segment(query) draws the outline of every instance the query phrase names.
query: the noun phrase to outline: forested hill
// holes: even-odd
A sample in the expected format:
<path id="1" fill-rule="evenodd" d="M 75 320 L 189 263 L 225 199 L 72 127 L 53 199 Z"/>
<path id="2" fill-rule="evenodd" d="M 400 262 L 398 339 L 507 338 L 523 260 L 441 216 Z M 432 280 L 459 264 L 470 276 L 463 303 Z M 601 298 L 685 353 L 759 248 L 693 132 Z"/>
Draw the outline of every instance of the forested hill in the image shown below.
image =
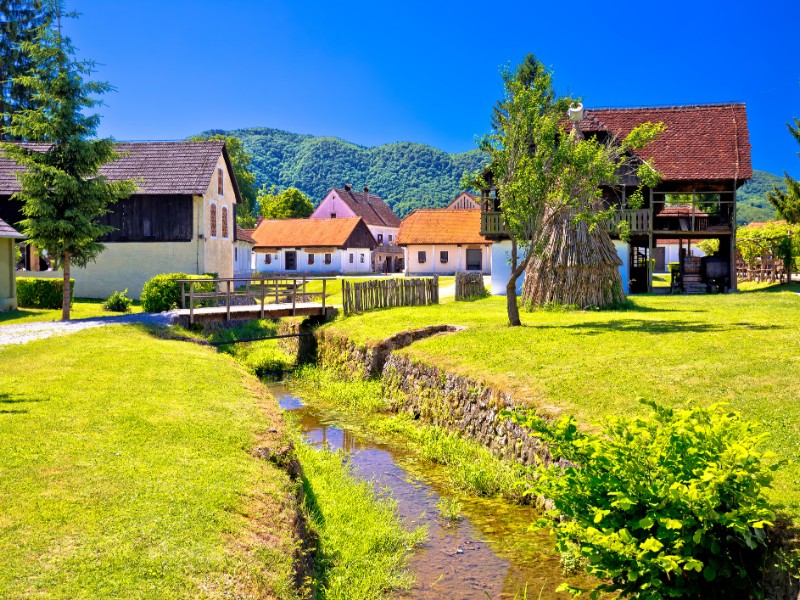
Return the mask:
<path id="1" fill-rule="evenodd" d="M 765 171 L 754 170 L 752 179 L 739 189 L 737 195 L 737 224 L 742 225 L 755 221 L 765 221 L 775 219 L 776 215 L 774 207 L 770 204 L 766 197 L 767 192 L 772 191 L 774 184 L 785 191 L 786 187 L 783 178 Z"/>
<path id="2" fill-rule="evenodd" d="M 424 144 L 400 142 L 373 147 L 364 147 L 336 138 L 296 134 L 280 130 L 267 128 L 250 128 L 228 131 L 215 130 L 207 133 L 222 133 L 240 138 L 245 150 L 253 155 L 252 168 L 258 188 L 263 184 L 281 189 L 294 186 L 304 192 L 316 206 L 331 188 L 351 183 L 357 191 L 368 185 L 371 192 L 381 195 L 399 216 L 403 217 L 415 208 L 444 206 L 461 191 L 460 181 L 464 172 L 474 172 L 487 162 L 478 149 L 459 154 L 449 154 Z"/>

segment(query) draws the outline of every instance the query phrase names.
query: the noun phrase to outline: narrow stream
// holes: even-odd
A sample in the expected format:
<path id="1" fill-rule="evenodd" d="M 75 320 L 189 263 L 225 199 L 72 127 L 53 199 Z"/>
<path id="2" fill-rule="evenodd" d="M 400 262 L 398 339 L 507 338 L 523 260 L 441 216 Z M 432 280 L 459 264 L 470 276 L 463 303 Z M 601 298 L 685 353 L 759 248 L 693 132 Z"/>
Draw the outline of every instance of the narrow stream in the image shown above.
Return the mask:
<path id="1" fill-rule="evenodd" d="M 501 500 L 454 494 L 448 485 L 444 467 L 419 460 L 405 448 L 376 443 L 349 429 L 342 421 L 341 415 L 328 414 L 306 403 L 283 384 L 270 384 L 270 389 L 284 410 L 296 411 L 300 426 L 309 443 L 350 452 L 353 472 L 356 476 L 372 481 L 378 490 L 387 490 L 398 503 L 398 513 L 412 527 L 427 523 L 429 530 L 428 539 L 412 558 L 410 566 L 416 577 L 414 588 L 398 597 L 421 600 L 450 598 L 463 600 L 565 598 L 567 594 L 556 594 L 555 589 L 564 579 L 558 559 L 551 549 L 552 539 L 548 532 L 529 532 L 528 527 L 538 516 L 535 510 Z M 460 502 L 462 519 L 451 523 L 443 519 L 437 506 L 442 497 Z"/>

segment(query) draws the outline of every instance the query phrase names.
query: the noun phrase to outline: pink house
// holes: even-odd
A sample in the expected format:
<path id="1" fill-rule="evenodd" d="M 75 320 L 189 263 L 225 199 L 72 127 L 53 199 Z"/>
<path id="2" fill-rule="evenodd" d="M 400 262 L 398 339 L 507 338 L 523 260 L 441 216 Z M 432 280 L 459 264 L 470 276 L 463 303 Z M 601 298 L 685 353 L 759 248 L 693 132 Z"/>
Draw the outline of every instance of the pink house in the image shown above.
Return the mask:
<path id="1" fill-rule="evenodd" d="M 372 267 L 374 271 L 397 272 L 403 270 L 403 251 L 396 243 L 400 225 L 400 220 L 380 196 L 369 193 L 369 188 L 365 186 L 362 192 L 356 192 L 347 184 L 342 188 L 335 188 L 331 190 L 312 214 L 310 219 L 328 219 L 361 217 L 378 243 L 378 247 L 374 250 Z"/>

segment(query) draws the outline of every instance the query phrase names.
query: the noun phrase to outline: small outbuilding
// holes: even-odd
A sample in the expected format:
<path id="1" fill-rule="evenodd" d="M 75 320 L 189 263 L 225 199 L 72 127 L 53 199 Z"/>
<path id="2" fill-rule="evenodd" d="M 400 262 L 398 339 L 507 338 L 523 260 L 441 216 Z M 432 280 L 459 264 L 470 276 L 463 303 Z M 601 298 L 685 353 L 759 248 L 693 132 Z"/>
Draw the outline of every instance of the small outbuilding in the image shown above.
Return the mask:
<path id="1" fill-rule="evenodd" d="M 17 309 L 16 282 L 16 260 L 15 245 L 17 240 L 24 239 L 22 235 L 0 218 L 0 312 Z"/>

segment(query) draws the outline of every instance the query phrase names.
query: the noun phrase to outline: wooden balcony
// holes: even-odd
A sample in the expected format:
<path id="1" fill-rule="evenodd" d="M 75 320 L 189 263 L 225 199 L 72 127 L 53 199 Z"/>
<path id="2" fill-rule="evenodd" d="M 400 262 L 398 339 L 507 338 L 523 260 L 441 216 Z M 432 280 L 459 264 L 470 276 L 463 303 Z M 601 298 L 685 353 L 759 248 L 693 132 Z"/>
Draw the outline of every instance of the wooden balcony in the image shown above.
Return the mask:
<path id="1" fill-rule="evenodd" d="M 650 226 L 650 214 L 648 209 L 639 209 L 635 210 L 628 209 L 617 211 L 615 215 L 608 223 L 609 230 L 612 234 L 617 231 L 618 224 L 623 221 L 628 222 L 630 233 L 645 233 L 649 232 Z"/>
<path id="2" fill-rule="evenodd" d="M 507 238 L 508 236 L 508 232 L 503 219 L 501 211 L 483 211 L 481 214 L 481 227 L 480 234 L 490 239 Z"/>

